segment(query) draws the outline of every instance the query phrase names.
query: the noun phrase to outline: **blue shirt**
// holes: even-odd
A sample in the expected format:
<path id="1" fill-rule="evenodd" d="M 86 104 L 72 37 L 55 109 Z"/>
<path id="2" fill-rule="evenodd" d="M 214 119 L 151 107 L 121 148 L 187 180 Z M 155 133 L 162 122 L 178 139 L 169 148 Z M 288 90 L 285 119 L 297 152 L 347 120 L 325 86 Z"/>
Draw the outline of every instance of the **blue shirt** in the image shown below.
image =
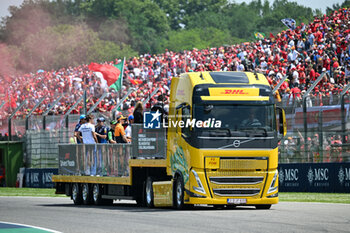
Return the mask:
<path id="1" fill-rule="evenodd" d="M 109 130 L 106 126 L 102 126 L 100 127 L 96 127 L 95 132 L 101 135 L 105 135 L 107 136 Z M 108 142 L 108 138 L 104 139 L 103 139 L 98 136 L 97 137 L 98 143 L 106 143 Z"/>
<path id="2" fill-rule="evenodd" d="M 79 122 L 75 127 L 74 133 L 75 132 L 79 132 L 80 134 L 79 129 L 81 126 L 81 125 Z M 78 138 L 77 140 L 77 144 L 81 144 L 80 140 Z"/>

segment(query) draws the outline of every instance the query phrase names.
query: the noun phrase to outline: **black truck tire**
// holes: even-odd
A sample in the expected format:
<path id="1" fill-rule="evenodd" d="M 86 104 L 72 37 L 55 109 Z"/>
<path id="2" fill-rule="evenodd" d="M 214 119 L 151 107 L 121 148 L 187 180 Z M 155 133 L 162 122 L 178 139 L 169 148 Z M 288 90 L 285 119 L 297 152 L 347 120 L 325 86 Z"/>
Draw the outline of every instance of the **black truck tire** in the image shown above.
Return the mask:
<path id="1" fill-rule="evenodd" d="M 182 176 L 181 175 L 177 177 L 175 181 L 174 191 L 173 200 L 173 206 L 174 208 L 179 210 L 184 208 L 184 184 Z"/>
<path id="2" fill-rule="evenodd" d="M 81 188 L 79 184 L 78 183 L 74 183 L 72 186 L 72 199 L 75 205 L 81 205 L 82 203 L 82 199 Z"/>
<path id="3" fill-rule="evenodd" d="M 153 187 L 152 185 L 153 181 L 152 177 L 147 177 L 145 189 L 145 198 L 146 206 L 150 208 L 153 208 L 154 206 L 154 198 Z"/>

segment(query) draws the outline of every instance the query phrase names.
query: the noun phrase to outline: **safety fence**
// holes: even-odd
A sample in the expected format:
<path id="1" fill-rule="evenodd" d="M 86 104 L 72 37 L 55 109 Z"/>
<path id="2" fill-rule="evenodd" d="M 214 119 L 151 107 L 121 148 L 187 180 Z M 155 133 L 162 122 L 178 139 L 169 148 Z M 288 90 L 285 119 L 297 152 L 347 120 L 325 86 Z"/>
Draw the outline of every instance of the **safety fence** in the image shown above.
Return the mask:
<path id="1" fill-rule="evenodd" d="M 27 168 L 53 168 L 58 167 L 58 143 L 69 143 L 69 137 L 72 136 L 71 132 L 65 129 L 61 129 L 56 131 L 42 131 L 44 130 L 36 131 L 31 130 L 27 131 L 25 139 L 26 153 L 25 159 Z"/>
<path id="2" fill-rule="evenodd" d="M 287 136 L 280 141 L 280 148 L 279 161 L 283 163 L 306 163 L 311 162 L 315 163 L 330 162 L 343 162 L 350 161 L 350 133 L 349 104 L 342 105 L 308 107 L 305 112 L 302 106 L 294 109 L 286 108 L 285 107 L 287 124 Z"/>

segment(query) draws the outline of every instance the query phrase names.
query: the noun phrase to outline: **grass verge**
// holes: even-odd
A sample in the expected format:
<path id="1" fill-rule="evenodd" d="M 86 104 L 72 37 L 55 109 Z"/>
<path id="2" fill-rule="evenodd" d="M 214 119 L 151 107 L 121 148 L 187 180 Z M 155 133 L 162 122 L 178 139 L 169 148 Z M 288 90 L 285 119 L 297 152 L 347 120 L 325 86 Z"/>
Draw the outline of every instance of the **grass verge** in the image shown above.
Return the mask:
<path id="1" fill-rule="evenodd" d="M 350 204 L 350 194 L 348 193 L 298 193 L 294 192 L 282 193 L 280 191 L 279 196 L 279 200 L 282 202 L 286 201 L 287 202 L 314 202 L 333 203 L 343 203 Z"/>
<path id="2" fill-rule="evenodd" d="M 55 189 L 51 189 L 31 188 L 17 188 L 1 187 L 0 190 L 0 196 L 25 196 L 44 197 L 64 197 L 67 195 L 59 195 L 55 194 Z"/>

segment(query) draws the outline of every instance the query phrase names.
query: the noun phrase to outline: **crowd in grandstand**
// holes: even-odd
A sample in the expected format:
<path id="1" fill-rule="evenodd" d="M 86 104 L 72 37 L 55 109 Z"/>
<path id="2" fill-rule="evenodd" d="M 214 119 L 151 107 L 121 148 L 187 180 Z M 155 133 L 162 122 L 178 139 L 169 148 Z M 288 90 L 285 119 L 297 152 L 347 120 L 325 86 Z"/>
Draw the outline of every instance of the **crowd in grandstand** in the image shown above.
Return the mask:
<path id="1" fill-rule="evenodd" d="M 287 75 L 288 79 L 281 87 L 276 97 L 286 105 L 290 105 L 300 100 L 305 92 L 321 73 L 326 72 L 330 75 L 324 77 L 311 94 L 310 104 L 321 106 L 331 104 L 336 104 L 339 93 L 348 82 L 350 77 L 350 12 L 346 9 L 340 9 L 327 16 L 315 17 L 314 21 L 307 25 L 301 24 L 293 30 L 287 30 L 259 41 L 216 48 L 211 48 L 200 50 L 196 49 L 179 52 L 166 51 L 162 54 L 154 55 L 146 54 L 126 60 L 123 76 L 124 80 L 121 94 L 102 85 L 101 79 L 85 65 L 65 68 L 55 71 L 47 71 L 39 70 L 38 72 L 0 80 L 0 93 L 5 93 L 0 102 L 6 101 L 5 110 L 0 112 L 0 118 L 5 119 L 24 99 L 29 102 L 17 115 L 26 115 L 42 97 L 46 99 L 33 114 L 39 114 L 45 111 L 56 98 L 63 94 L 63 98 L 52 110 L 52 114 L 64 114 L 86 90 L 89 98 L 88 108 L 93 105 L 103 92 L 109 91 L 108 96 L 97 106 L 97 111 L 104 112 L 111 110 L 130 87 L 134 87 L 138 90 L 128 97 L 122 107 L 131 114 L 137 101 L 143 101 L 155 88 L 160 87 L 159 93 L 151 99 L 146 108 L 157 102 L 157 96 L 164 94 L 168 97 L 171 78 L 184 72 L 201 71 L 250 71 L 254 70 L 266 74 L 271 85 L 276 85 L 283 76 Z M 80 103 L 73 113 L 79 113 L 83 107 L 83 103 Z M 115 60 L 106 63 L 115 64 L 123 61 Z M 5 84 L 10 80 L 10 86 Z"/>

